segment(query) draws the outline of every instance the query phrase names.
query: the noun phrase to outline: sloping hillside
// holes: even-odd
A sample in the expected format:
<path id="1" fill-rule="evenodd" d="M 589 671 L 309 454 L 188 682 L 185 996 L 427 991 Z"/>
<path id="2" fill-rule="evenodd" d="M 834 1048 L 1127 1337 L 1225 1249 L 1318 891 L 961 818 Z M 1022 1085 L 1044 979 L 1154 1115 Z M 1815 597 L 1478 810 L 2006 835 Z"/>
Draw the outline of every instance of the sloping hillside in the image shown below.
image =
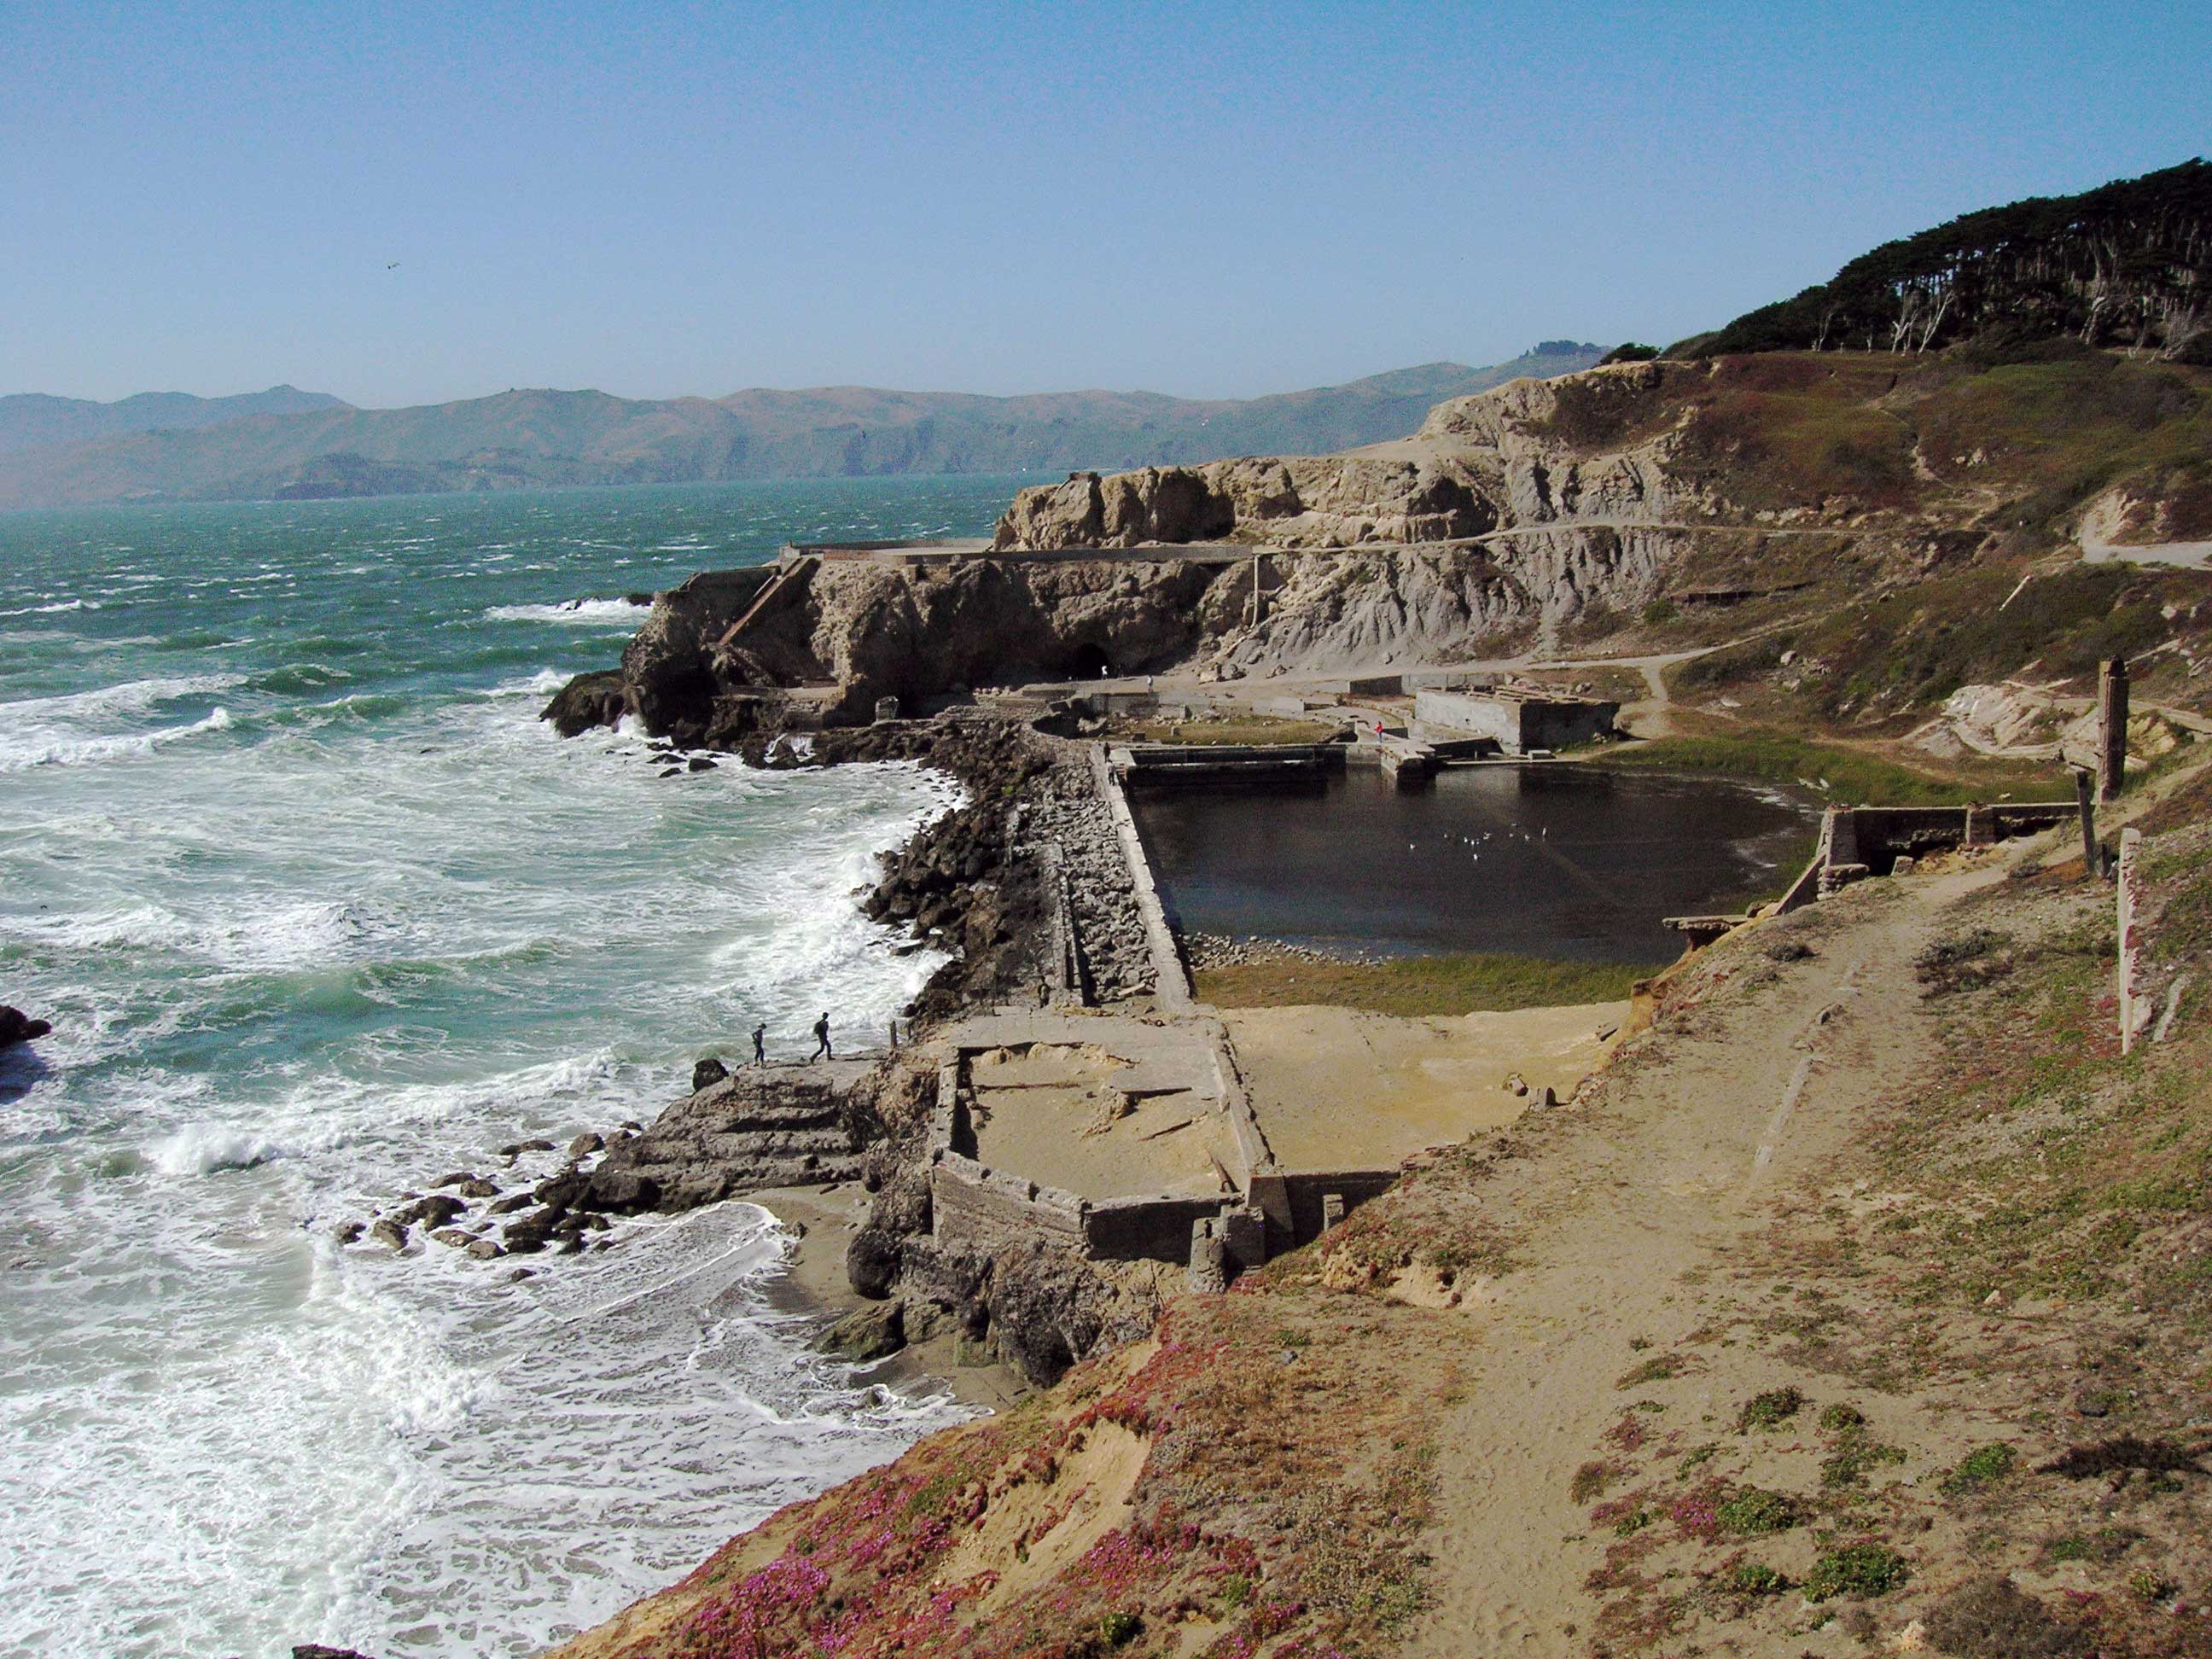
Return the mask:
<path id="1" fill-rule="evenodd" d="M 1709 353 L 1834 348 L 1923 351 L 1996 329 L 2024 339 L 2063 335 L 2154 353 L 2168 360 L 2212 361 L 2212 166 L 2200 160 L 2072 196 L 2027 200 L 1969 213 L 1939 227 L 1882 245 L 1846 264 L 1832 281 L 1740 317 L 1716 332 L 1675 348 Z"/>
<path id="2" fill-rule="evenodd" d="M 1010 398 L 848 388 L 742 392 L 720 399 L 625 400 L 602 392 L 520 390 L 472 400 L 390 410 L 333 407 L 231 421 L 217 428 L 155 430 L 0 455 L 0 507 L 139 500 L 264 498 L 780 477 L 1009 472 L 1194 461 L 1273 449 L 1334 449 L 1405 434 L 1439 398 L 1468 394 L 1527 374 L 1561 374 L 1595 363 L 1601 349 L 1561 340 L 1491 368 L 1437 363 L 1334 386 L 1246 401 L 1200 401 L 1145 393 L 1083 392 Z"/>

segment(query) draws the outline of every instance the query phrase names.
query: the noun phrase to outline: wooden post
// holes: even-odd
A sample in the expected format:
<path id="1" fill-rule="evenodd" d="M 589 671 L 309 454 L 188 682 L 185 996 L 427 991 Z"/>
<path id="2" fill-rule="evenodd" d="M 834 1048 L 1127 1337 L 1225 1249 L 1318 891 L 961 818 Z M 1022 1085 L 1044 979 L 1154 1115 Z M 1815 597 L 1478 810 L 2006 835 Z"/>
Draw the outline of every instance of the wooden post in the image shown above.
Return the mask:
<path id="1" fill-rule="evenodd" d="M 2142 1024 L 2148 1024 L 2148 1006 L 2139 1006 L 2136 992 L 2138 942 L 2136 938 L 2136 866 L 2141 831 L 2130 828 L 2120 833 L 2118 884 L 2118 1001 L 2119 1036 L 2123 1054 L 2130 1052 Z"/>
<path id="2" fill-rule="evenodd" d="M 2082 848 L 2086 873 L 2092 877 L 2099 874 L 2099 861 L 2095 835 L 2092 777 L 2087 769 L 2077 768 L 2074 771 Z"/>
<path id="3" fill-rule="evenodd" d="M 2129 678 L 2125 659 L 2114 656 L 2101 666 L 2099 696 L 2098 799 L 2107 802 L 2118 799 L 2124 782 L 2129 712 Z"/>

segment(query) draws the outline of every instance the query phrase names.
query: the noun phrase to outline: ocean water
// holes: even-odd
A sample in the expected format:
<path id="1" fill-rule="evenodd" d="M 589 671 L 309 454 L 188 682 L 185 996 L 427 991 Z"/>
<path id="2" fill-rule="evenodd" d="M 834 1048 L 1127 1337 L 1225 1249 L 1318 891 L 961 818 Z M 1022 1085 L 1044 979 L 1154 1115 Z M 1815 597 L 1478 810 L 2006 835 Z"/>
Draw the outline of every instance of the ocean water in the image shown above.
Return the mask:
<path id="1" fill-rule="evenodd" d="M 510 1190 L 553 1167 L 547 1154 L 506 1168 L 498 1145 L 645 1118 L 684 1091 L 696 1057 L 740 1051 L 757 1018 L 793 1050 L 820 1006 L 874 1032 L 936 965 L 860 916 L 848 896 L 873 860 L 951 799 L 943 782 L 903 765 L 767 775 L 735 768 L 663 781 L 631 732 L 561 742 L 534 716 L 568 673 L 611 664 L 640 614 L 622 599 L 706 568 L 759 562 L 787 537 L 981 534 L 1017 480 L 960 479 L 758 483 L 326 503 L 171 507 L 0 517 L 0 998 L 54 1020 L 53 1036 L 0 1059 L 0 1656 L 263 1656 L 323 1639 L 397 1659 L 526 1653 L 669 1581 L 766 1510 L 888 1458 L 959 1410 L 944 1398 L 897 1396 L 813 1358 L 763 1293 L 789 1243 L 766 1212 L 745 1204 L 623 1225 L 611 1250 L 484 1263 L 433 1244 L 409 1256 L 331 1242 L 331 1229 L 454 1169 L 488 1173 Z"/>

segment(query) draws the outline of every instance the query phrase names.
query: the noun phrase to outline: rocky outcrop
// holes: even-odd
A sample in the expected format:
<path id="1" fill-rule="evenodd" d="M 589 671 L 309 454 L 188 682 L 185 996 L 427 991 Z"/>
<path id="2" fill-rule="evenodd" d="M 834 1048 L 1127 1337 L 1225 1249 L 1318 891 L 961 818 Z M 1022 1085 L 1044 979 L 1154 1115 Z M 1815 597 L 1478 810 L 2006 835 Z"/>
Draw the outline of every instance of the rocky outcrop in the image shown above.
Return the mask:
<path id="1" fill-rule="evenodd" d="M 553 725 L 562 737 L 574 737 L 596 726 L 614 726 L 628 710 L 625 677 L 620 670 L 597 672 L 577 676 L 561 689 L 542 711 L 540 717 Z"/>
<path id="2" fill-rule="evenodd" d="M 625 656 L 619 710 L 603 680 L 572 686 L 546 712 L 562 726 L 631 712 L 653 733 L 732 748 L 794 728 L 866 722 L 886 696 L 911 709 L 977 688 L 1195 669 L 1235 678 L 1500 655 L 1569 629 L 1628 622 L 1668 592 L 1744 587 L 1762 570 L 1805 565 L 1807 531 L 1896 532 L 1889 541 L 1858 541 L 1852 568 L 1815 567 L 1862 586 L 1889 560 L 1909 575 L 1924 566 L 1938 520 L 1914 501 L 1902 427 L 1857 381 L 1839 381 L 1818 363 L 1632 362 L 1546 380 L 1527 380 L 1438 404 L 1412 438 L 1341 455 L 1243 459 L 1099 475 L 1018 492 L 997 527 L 994 556 L 901 560 L 793 558 L 771 570 L 702 575 L 659 597 Z M 1791 411 L 1803 408 L 1856 437 L 1832 442 Z"/>
<path id="3" fill-rule="evenodd" d="M 1552 380 L 1517 380 L 1492 392 L 1439 404 L 1412 439 L 1334 456 L 1228 460 L 1195 468 L 1155 468 L 1107 477 L 1079 472 L 1063 483 L 1020 491 L 998 526 L 994 547 L 1009 552 L 1229 540 L 1304 550 L 1439 544 L 1579 519 L 1608 523 L 1660 523 L 1668 511 L 1667 453 L 1682 381 L 1708 375 L 1705 366 L 1627 364 Z"/>
<path id="4" fill-rule="evenodd" d="M 1496 526 L 1497 517 L 1475 477 L 1455 462 L 1351 455 L 1336 457 L 1237 459 L 1197 467 L 1156 467 L 1124 474 L 1075 473 L 1063 484 L 1022 490 L 998 524 L 994 545 L 998 550 L 1054 550 L 1240 540 L 1290 548 L 1430 542 L 1477 536 Z"/>
<path id="5" fill-rule="evenodd" d="M 882 1131 L 876 1112 L 874 1077 L 841 1075 L 836 1067 L 745 1068 L 668 1107 L 646 1130 L 617 1142 L 564 1198 L 569 1207 L 620 1213 L 681 1212 L 754 1189 L 854 1179 L 860 1174 L 860 1154 Z"/>
<path id="6" fill-rule="evenodd" d="M 49 1021 L 28 1016 L 12 1006 L 0 1005 L 0 1049 L 50 1035 L 53 1028 Z"/>

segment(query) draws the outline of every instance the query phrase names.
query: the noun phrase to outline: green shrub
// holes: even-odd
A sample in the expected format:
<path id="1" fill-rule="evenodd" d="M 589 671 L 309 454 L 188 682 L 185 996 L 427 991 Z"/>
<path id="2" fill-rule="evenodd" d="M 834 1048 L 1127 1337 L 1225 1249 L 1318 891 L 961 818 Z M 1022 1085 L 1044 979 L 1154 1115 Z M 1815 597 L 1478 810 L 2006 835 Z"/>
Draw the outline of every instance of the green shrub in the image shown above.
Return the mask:
<path id="1" fill-rule="evenodd" d="M 1742 1535 L 1758 1535 L 1784 1531 L 1796 1524 L 1797 1515 L 1795 1503 L 1786 1495 L 1754 1487 L 1746 1487 L 1715 1506 L 1714 1516 L 1725 1531 Z"/>
<path id="2" fill-rule="evenodd" d="M 1728 1580 L 1728 1588 L 1735 1593 L 1748 1595 L 1767 1595 L 1781 1594 L 1790 1587 L 1790 1580 L 1781 1572 L 1762 1563 L 1744 1561 L 1735 1567 Z"/>
<path id="3" fill-rule="evenodd" d="M 1738 1433 L 1778 1428 L 1795 1415 L 1805 1403 L 1805 1398 L 1796 1388 L 1787 1387 L 1765 1391 L 1754 1396 L 1740 1411 L 1735 1425 Z"/>
<path id="4" fill-rule="evenodd" d="M 1899 1448 L 1875 1442 L 1856 1432 L 1848 1435 L 1837 1452 L 1823 1462 L 1821 1468 L 1822 1486 L 1833 1489 L 1841 1489 L 1862 1484 L 1868 1471 L 1876 1467 L 1902 1465 L 1907 1455 Z"/>
<path id="5" fill-rule="evenodd" d="M 1867 1421 L 1864 1415 L 1854 1407 L 1845 1402 L 1838 1402 L 1824 1408 L 1819 1419 L 1820 1425 L 1823 1430 L 1832 1433 L 1842 1432 L 1863 1426 Z"/>
<path id="6" fill-rule="evenodd" d="M 1904 1584 L 1910 1573 L 1903 1557 L 1888 1547 L 1865 1541 L 1823 1553 L 1816 1561 L 1804 1584 L 1807 1599 L 1816 1603 L 1839 1595 L 1863 1598 L 1885 1595 Z"/>
<path id="7" fill-rule="evenodd" d="M 1941 1491 L 1953 1497 L 1966 1495 L 1999 1480 L 2010 1473 L 2017 1458 L 2014 1449 L 2005 1443 L 1995 1443 L 1980 1447 L 1966 1455 L 1941 1480 Z"/>

